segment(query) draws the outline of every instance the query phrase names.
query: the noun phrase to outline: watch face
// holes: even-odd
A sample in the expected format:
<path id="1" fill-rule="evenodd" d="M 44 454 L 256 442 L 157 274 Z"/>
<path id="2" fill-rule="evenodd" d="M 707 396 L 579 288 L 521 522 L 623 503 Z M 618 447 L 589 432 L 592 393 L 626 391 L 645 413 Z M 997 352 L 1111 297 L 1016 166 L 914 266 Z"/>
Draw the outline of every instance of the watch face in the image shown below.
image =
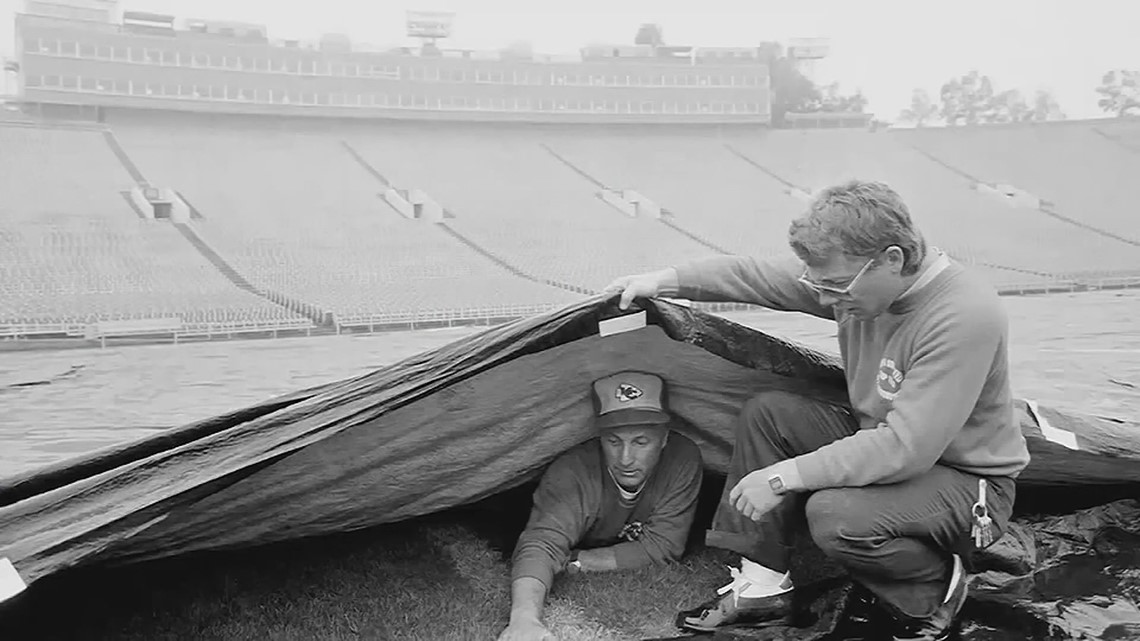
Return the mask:
<path id="1" fill-rule="evenodd" d="M 769 478 L 769 484 L 773 491 L 777 493 L 781 493 L 784 491 L 785 487 L 781 477 L 777 475 L 775 475 Z"/>

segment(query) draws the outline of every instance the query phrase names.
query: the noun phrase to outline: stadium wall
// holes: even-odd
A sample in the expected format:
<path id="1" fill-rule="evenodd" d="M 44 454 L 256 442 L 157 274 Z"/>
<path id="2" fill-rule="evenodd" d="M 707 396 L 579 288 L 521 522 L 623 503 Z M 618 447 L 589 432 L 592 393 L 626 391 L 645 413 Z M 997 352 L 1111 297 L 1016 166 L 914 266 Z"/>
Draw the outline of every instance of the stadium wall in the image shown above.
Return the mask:
<path id="1" fill-rule="evenodd" d="M 325 52 L 174 31 L 164 35 L 132 33 L 116 25 L 22 15 L 17 17 L 22 92 L 27 103 L 165 109 L 172 110 L 361 118 L 386 117 L 428 120 L 559 122 L 652 122 L 666 124 L 697 122 L 746 122 L 764 124 L 770 122 L 770 79 L 767 65 L 760 60 L 591 59 L 563 63 L 465 55 L 429 57 L 406 52 Z"/>

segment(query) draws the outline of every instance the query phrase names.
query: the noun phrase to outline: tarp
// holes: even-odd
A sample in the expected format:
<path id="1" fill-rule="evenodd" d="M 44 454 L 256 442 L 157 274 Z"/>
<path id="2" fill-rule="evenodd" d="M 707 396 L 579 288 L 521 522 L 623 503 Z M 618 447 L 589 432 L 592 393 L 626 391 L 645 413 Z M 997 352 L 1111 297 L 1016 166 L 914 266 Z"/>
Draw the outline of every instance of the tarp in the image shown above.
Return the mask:
<path id="1" fill-rule="evenodd" d="M 668 382 L 671 409 L 684 420 L 709 469 L 724 473 L 730 457 L 735 416 L 747 398 L 761 390 L 779 388 L 846 402 L 845 385 L 838 359 L 671 301 L 643 301 L 645 328 L 600 336 L 599 322 L 622 315 L 612 298 L 597 296 L 572 306 L 489 329 L 356 378 L 319 386 L 0 482 L 0 557 L 7 557 L 27 584 L 69 568 L 109 562 L 130 562 L 196 551 L 237 547 L 375 526 L 471 503 L 531 480 L 560 452 L 592 436 L 589 383 L 596 378 L 628 367 L 658 373 Z M 1134 425 L 1017 403 L 1033 459 L 1019 480 L 1022 485 L 1089 485 L 1140 481 L 1140 434 Z"/>

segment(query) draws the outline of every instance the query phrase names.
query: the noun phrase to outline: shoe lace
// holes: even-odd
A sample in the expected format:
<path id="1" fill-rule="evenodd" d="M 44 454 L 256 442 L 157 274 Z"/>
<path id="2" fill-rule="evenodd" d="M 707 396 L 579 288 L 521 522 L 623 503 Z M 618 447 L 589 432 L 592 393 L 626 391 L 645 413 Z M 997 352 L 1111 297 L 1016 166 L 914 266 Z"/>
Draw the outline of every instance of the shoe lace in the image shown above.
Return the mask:
<path id="1" fill-rule="evenodd" d="M 753 585 L 752 581 L 745 577 L 741 570 L 730 566 L 726 566 L 734 580 L 717 590 L 718 595 L 722 595 L 731 590 L 733 593 L 733 602 L 734 606 L 738 605 L 739 596 L 744 590 Z"/>

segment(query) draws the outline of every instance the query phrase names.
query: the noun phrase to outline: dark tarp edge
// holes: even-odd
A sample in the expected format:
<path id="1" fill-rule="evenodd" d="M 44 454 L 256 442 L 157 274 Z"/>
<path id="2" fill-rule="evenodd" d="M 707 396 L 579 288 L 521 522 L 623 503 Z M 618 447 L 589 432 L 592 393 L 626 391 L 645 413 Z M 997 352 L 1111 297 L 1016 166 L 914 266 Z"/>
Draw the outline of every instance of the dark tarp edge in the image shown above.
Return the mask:
<path id="1" fill-rule="evenodd" d="M 409 398 L 407 402 L 454 382 L 445 372 L 455 370 L 456 360 L 484 361 L 484 367 L 454 373 L 459 376 L 469 376 L 522 355 L 596 333 L 599 321 L 645 308 L 648 323 L 660 326 L 673 339 L 693 344 L 730 361 L 749 368 L 770 364 L 777 373 L 813 379 L 832 385 L 843 384 L 842 371 L 834 356 L 736 324 L 728 320 L 665 301 L 642 301 L 627 313 L 617 309 L 614 296 L 597 295 L 574 305 L 492 327 L 353 378 L 301 390 L 225 414 L 162 431 L 125 443 L 0 479 L 0 507 L 6 506 L 218 433 L 237 425 L 263 418 L 303 402 L 334 394 L 340 403 L 357 397 L 351 391 L 376 394 L 375 380 L 402 369 L 411 369 L 410 379 L 418 376 L 437 383 Z M 758 350 L 732 350 L 728 345 L 751 344 Z M 767 360 L 776 354 L 782 358 Z"/>

